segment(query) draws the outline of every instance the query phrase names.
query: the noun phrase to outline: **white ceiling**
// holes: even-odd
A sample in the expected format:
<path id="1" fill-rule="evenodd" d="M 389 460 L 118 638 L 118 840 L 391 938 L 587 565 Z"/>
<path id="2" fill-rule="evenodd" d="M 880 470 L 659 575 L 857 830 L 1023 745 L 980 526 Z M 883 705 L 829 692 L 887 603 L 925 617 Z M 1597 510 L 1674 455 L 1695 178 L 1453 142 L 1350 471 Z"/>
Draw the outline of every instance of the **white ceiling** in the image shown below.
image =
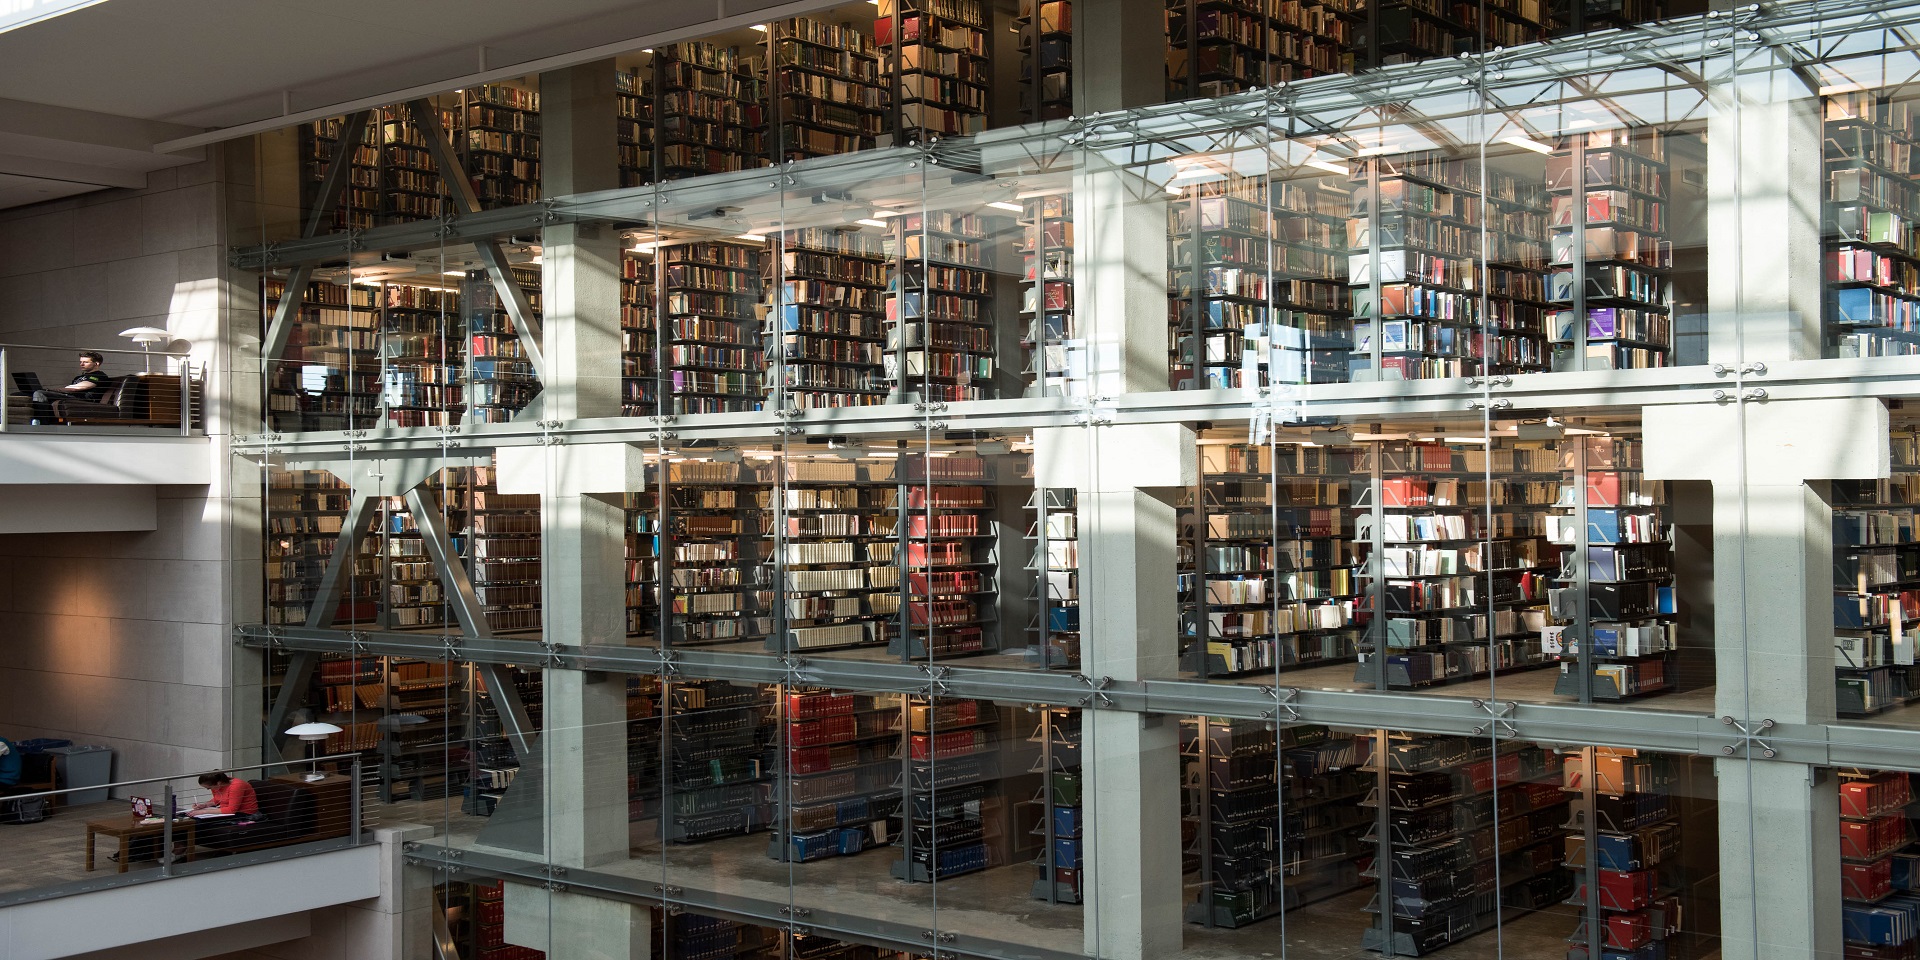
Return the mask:
<path id="1" fill-rule="evenodd" d="M 25 0 L 46 17 L 12 29 L 0 18 L 0 175 L 0 208 L 81 191 L 75 185 L 126 186 L 126 177 L 201 159 L 198 150 L 158 155 L 152 145 L 222 128 L 256 124 L 405 89 L 458 86 L 465 78 L 628 41 L 645 41 L 786 4 L 783 0 L 194 0 L 111 0 L 75 6 L 71 0 Z M 39 180 L 45 195 L 34 195 L 21 180 Z"/>

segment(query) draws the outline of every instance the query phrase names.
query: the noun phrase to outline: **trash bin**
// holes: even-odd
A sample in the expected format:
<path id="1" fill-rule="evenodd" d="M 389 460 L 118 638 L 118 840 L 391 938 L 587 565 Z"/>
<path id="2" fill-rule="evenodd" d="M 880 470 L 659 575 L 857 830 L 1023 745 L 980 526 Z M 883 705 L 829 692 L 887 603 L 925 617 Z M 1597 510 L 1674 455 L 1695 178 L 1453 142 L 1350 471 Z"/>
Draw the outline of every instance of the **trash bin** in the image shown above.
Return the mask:
<path id="1" fill-rule="evenodd" d="M 83 789 L 67 795 L 64 802 L 68 804 L 82 804 L 104 802 L 110 798 L 106 785 L 112 782 L 111 775 L 113 752 L 109 747 L 97 745 L 78 745 L 53 748 L 45 751 L 58 756 L 60 787 L 64 789 L 98 787 L 97 790 Z"/>

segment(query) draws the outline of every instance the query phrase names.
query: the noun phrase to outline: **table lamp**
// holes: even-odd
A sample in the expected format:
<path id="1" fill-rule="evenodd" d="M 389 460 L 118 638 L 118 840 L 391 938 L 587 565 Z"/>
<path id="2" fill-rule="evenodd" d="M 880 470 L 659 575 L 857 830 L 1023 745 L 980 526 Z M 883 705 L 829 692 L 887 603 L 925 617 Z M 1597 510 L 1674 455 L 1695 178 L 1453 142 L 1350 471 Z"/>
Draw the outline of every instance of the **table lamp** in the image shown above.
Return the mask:
<path id="1" fill-rule="evenodd" d="M 342 732 L 342 728 L 334 724 L 323 722 L 308 722 L 294 726 L 283 732 L 287 735 L 296 737 L 309 743 L 324 741 L 329 735 Z M 315 782 L 325 779 L 325 775 L 317 769 L 317 759 L 312 759 L 312 771 L 303 778 L 307 782 Z"/>
<path id="2" fill-rule="evenodd" d="M 145 355 L 144 360 L 145 372 L 150 373 L 150 351 L 153 344 L 166 344 L 171 342 L 174 338 L 171 332 L 165 329 L 151 326 L 141 326 L 122 331 L 119 335 L 130 339 L 141 346 Z"/>

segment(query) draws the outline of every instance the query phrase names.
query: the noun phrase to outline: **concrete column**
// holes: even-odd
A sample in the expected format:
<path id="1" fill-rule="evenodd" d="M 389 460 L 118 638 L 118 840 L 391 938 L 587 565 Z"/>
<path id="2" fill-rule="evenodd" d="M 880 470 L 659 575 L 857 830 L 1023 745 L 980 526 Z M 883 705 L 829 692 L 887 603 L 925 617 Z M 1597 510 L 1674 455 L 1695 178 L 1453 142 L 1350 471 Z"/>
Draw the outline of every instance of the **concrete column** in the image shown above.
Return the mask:
<path id="1" fill-rule="evenodd" d="M 1823 139 L 1818 98 L 1793 72 L 1773 63 L 1758 63 L 1728 84 L 1713 85 L 1708 92 L 1713 106 L 1707 133 L 1709 360 L 1716 363 L 1818 359 L 1821 355 L 1822 296 L 1820 206 L 1810 199 L 1821 196 Z"/>
<path id="2" fill-rule="evenodd" d="M 1166 101 L 1167 83 L 1163 65 L 1166 54 L 1164 29 L 1138 29 L 1142 24 L 1163 23 L 1167 12 L 1163 0 L 1081 0 L 1074 6 L 1072 46 L 1073 113 L 1078 116 L 1161 103 Z"/>
<path id="3" fill-rule="evenodd" d="M 1142 170 L 1130 168 L 1101 169 L 1096 158 L 1087 159 L 1096 166 L 1074 177 L 1072 204 L 1076 226 L 1073 258 L 1075 329 L 1087 342 L 1089 389 L 1092 396 L 1167 390 L 1169 381 L 1167 193 L 1164 188 L 1141 177 Z"/>
<path id="4" fill-rule="evenodd" d="M 1888 473 L 1888 411 L 1878 400 L 1864 398 L 1650 406 L 1645 410 L 1645 462 L 1648 479 L 1712 481 L 1713 631 L 1717 670 L 1715 713 L 1746 723 L 1814 724 L 1832 721 L 1834 708 L 1831 509 L 1825 497 L 1829 479 L 1884 478 Z M 1725 960 L 1841 956 L 1837 794 L 1817 766 L 1761 758 L 1756 754 L 1716 761 L 1720 805 L 1721 945 Z"/>
<path id="5" fill-rule="evenodd" d="M 651 960 L 651 908 L 620 901 L 566 891 L 552 891 L 508 882 L 505 887 L 504 939 L 510 944 L 545 951 L 550 960 Z"/>
<path id="6" fill-rule="evenodd" d="M 1175 677 L 1178 664 L 1178 601 L 1169 586 L 1175 582 L 1177 533 L 1174 492 L 1195 479 L 1196 451 L 1192 430 L 1178 424 L 1096 428 L 1044 428 L 1035 432 L 1036 486 L 1077 489 L 1083 673 L 1126 681 Z M 1089 708 L 1083 715 L 1083 774 L 1087 817 L 1085 950 L 1103 960 L 1145 960 L 1179 953 L 1183 930 L 1181 870 L 1178 724 L 1170 717 Z"/>
<path id="7" fill-rule="evenodd" d="M 620 407 L 620 236 L 609 225 L 588 223 L 548 226 L 543 233 L 543 345 L 548 380 L 543 385 L 543 415 L 549 419 L 618 416 Z M 608 60 L 541 74 L 542 122 L 542 196 L 552 198 L 619 187 L 616 142 L 617 100 L 613 62 Z"/>

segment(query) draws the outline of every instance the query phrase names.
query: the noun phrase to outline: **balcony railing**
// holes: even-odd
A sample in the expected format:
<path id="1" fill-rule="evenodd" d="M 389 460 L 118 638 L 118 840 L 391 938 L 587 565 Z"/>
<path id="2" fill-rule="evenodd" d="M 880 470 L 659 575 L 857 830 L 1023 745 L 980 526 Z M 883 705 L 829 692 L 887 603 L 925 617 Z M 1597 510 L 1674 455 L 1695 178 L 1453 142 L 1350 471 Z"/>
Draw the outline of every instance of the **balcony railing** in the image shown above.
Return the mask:
<path id="1" fill-rule="evenodd" d="M 32 345 L 0 344 L 0 432 L 151 433 L 177 431 L 180 436 L 192 436 L 204 429 L 205 364 L 196 364 L 185 354 L 116 349 L 84 349 Z M 62 393 L 77 374 L 76 356 L 82 352 L 100 353 L 108 359 L 100 368 L 109 378 L 108 386 L 85 395 Z M 115 373 L 110 368 L 128 369 L 132 372 Z M 34 400 L 36 391 L 49 399 Z"/>

